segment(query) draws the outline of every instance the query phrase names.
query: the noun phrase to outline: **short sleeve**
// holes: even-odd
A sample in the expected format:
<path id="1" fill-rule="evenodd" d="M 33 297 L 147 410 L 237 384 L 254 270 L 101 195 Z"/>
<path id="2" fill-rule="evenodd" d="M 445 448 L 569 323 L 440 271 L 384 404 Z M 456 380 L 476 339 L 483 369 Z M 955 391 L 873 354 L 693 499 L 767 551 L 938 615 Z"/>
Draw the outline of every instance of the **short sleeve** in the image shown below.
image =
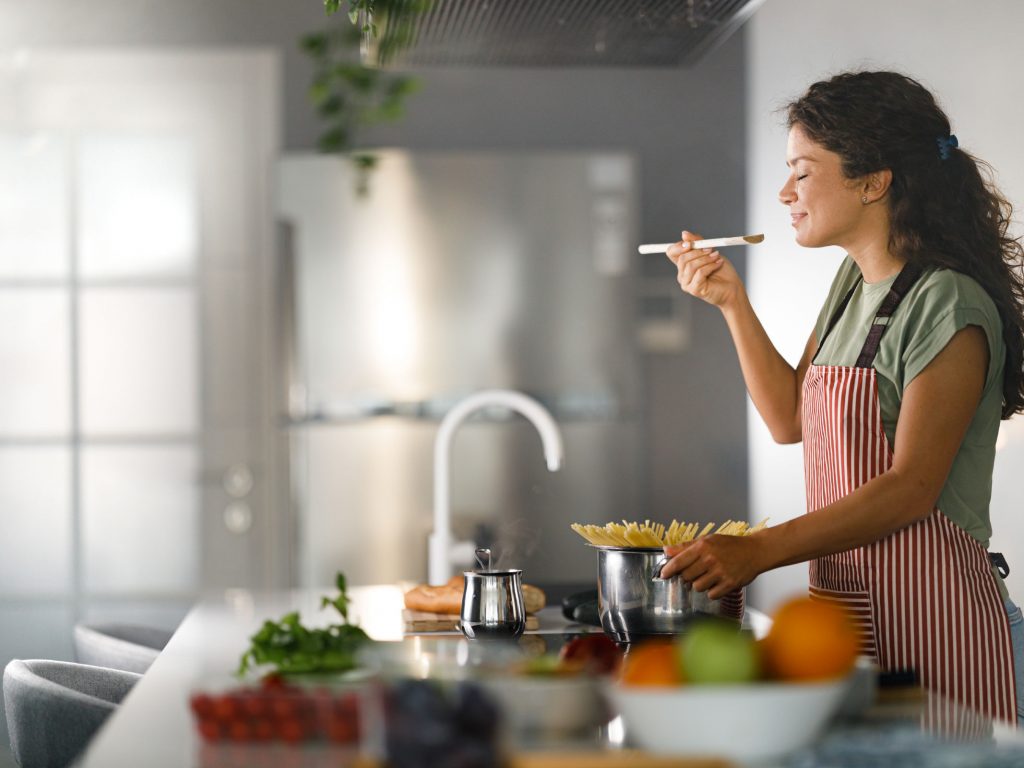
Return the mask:
<path id="1" fill-rule="evenodd" d="M 942 351 L 957 332 L 970 325 L 979 326 L 985 333 L 989 347 L 989 364 L 985 382 L 986 391 L 995 381 L 1001 381 L 1005 350 L 1002 334 L 1002 324 L 994 304 L 985 291 L 970 277 L 947 270 L 939 270 L 928 277 L 927 282 L 916 299 L 913 313 L 916 317 L 907 324 L 910 335 L 902 357 L 903 376 L 901 389 L 905 388 Z"/>
<path id="2" fill-rule="evenodd" d="M 820 311 L 814 327 L 816 341 L 821 342 L 829 321 L 846 295 L 861 277 L 860 271 L 853 259 L 847 255 L 840 264 L 825 301 Z"/>

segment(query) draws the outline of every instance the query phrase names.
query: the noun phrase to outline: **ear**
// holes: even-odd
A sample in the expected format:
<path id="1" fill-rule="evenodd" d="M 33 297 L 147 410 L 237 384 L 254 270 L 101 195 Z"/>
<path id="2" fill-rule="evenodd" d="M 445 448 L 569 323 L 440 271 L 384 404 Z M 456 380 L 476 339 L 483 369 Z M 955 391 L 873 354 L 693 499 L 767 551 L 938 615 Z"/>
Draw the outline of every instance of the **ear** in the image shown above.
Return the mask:
<path id="1" fill-rule="evenodd" d="M 863 196 L 867 197 L 869 202 L 874 202 L 884 197 L 890 187 L 892 179 L 892 171 L 889 169 L 884 169 L 867 174 L 863 179 L 861 186 Z"/>

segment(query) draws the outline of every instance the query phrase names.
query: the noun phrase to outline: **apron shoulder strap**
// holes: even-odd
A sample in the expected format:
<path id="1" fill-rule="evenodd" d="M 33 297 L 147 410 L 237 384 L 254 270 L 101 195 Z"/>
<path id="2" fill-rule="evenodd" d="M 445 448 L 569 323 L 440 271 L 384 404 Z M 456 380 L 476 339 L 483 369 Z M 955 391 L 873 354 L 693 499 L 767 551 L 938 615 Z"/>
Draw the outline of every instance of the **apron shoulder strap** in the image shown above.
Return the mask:
<path id="1" fill-rule="evenodd" d="M 873 322 L 856 363 L 854 367 L 863 368 L 871 367 L 878 351 L 882 337 L 894 312 L 923 271 L 923 267 L 915 263 L 907 263 L 898 275 L 880 306 Z"/>
<path id="2" fill-rule="evenodd" d="M 814 354 L 811 359 L 813 364 L 814 360 L 820 352 L 826 340 L 843 314 L 853 295 L 857 287 L 856 283 L 847 293 L 830 318 L 821 339 L 820 339 Z"/>

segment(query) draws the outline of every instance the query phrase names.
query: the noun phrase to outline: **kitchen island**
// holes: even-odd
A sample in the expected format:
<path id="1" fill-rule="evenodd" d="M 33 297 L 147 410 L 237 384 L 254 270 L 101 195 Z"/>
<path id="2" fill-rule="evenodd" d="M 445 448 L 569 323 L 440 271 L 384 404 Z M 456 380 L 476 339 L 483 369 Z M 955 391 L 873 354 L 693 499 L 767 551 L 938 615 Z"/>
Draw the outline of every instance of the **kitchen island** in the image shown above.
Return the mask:
<path id="1" fill-rule="evenodd" d="M 117 768 L 143 765 L 149 768 L 210 768 L 219 763 L 198 735 L 189 707 L 189 696 L 196 691 L 229 687 L 238 683 L 232 676 L 249 639 L 267 619 L 276 619 L 290 611 L 299 611 L 305 625 L 331 624 L 337 616 L 320 608 L 320 596 L 330 590 L 256 594 L 238 589 L 204 598 L 190 612 L 156 661 L 97 735 L 77 764 L 87 768 Z M 783 766 L 929 765 L 941 755 L 943 765 L 1024 766 L 1024 740 L 1014 729 L 999 725 L 980 727 L 974 717 L 972 735 L 949 741 L 939 728 L 922 729 L 918 713 L 929 706 L 926 698 L 910 695 L 868 710 L 856 718 L 837 722 L 815 747 L 787 757 Z M 353 587 L 351 616 L 374 640 L 395 641 L 404 639 L 402 588 L 397 585 Z M 245 746 L 247 752 L 224 752 L 225 764 L 310 766 L 341 765 L 346 756 L 333 748 L 310 745 L 290 747 L 275 743 L 271 747 Z M 555 648 L 567 634 L 599 630 L 566 622 L 557 608 L 547 607 L 539 615 L 539 629 L 527 633 L 530 639 Z M 613 723 L 582 748 L 615 750 L 623 744 L 622 730 Z M 737 737 L 742 739 L 742 724 L 737 724 Z M 714 763 L 694 761 L 693 766 Z"/>

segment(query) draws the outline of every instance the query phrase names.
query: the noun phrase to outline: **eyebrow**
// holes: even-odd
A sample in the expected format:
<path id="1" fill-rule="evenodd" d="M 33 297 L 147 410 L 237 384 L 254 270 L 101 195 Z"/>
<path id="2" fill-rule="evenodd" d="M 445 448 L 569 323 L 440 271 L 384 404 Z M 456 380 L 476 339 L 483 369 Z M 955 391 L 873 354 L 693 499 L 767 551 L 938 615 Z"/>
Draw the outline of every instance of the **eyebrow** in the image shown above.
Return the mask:
<path id="1" fill-rule="evenodd" d="M 786 165 L 790 166 L 801 160 L 809 162 L 816 162 L 815 158 L 807 156 L 797 156 L 786 161 Z"/>

